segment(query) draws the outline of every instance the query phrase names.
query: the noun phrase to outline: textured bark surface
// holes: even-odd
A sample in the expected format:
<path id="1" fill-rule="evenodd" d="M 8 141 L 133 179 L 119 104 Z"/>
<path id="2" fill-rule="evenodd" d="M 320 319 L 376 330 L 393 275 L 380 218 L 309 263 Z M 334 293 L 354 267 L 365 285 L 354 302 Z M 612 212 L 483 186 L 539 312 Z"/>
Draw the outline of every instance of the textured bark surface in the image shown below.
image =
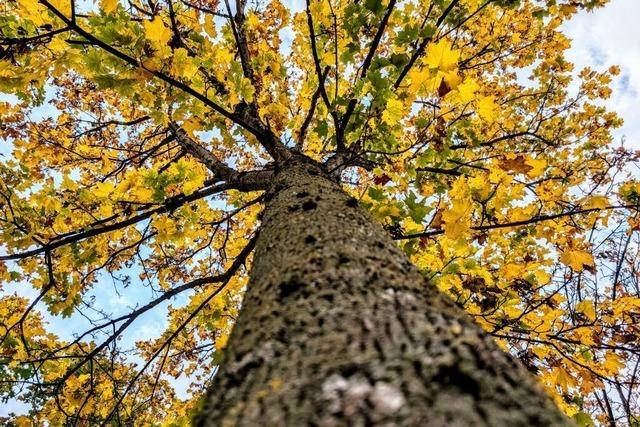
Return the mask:
<path id="1" fill-rule="evenodd" d="M 210 388 L 196 424 L 200 426 L 309 426 L 558 426 L 571 425 L 523 367 L 503 352 L 458 308 L 429 285 L 377 223 L 315 165 L 297 160 L 279 173 L 269 194 L 243 308 L 228 344 L 225 359 Z"/>

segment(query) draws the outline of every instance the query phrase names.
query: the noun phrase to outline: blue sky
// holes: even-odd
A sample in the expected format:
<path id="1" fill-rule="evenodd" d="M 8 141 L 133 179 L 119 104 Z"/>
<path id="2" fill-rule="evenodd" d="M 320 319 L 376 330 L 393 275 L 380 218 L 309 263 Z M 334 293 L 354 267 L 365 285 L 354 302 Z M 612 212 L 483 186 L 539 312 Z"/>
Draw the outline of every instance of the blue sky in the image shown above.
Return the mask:
<path id="1" fill-rule="evenodd" d="M 618 143 L 624 138 L 626 147 L 640 148 L 640 119 L 638 118 L 640 110 L 640 35 L 638 20 L 640 16 L 640 0 L 611 0 L 608 5 L 591 13 L 583 12 L 564 25 L 564 33 L 573 40 L 568 59 L 576 65 L 576 72 L 587 65 L 599 70 L 605 69 L 612 65 L 620 65 L 621 73 L 614 82 L 612 97 L 604 103 L 609 109 L 617 112 L 625 121 L 624 126 L 613 133 Z"/>
<path id="2" fill-rule="evenodd" d="M 612 98 L 604 102 L 608 108 L 619 113 L 625 121 L 624 126 L 615 132 L 616 143 L 620 143 L 624 140 L 625 146 L 640 149 L 640 121 L 637 116 L 640 111 L 640 34 L 637 27 L 637 21 L 640 16 L 640 0 L 612 0 L 606 7 L 590 13 L 582 12 L 563 27 L 565 34 L 573 40 L 569 55 L 569 59 L 576 64 L 576 72 L 587 65 L 599 70 L 605 69 L 612 65 L 620 65 L 621 75 L 614 81 Z M 127 312 L 137 304 L 148 300 L 151 296 L 148 288 L 133 285 L 118 294 L 114 292 L 113 284 L 104 279 L 92 292 L 96 299 L 96 308 L 118 315 Z M 166 308 L 168 304 L 164 304 L 151 312 L 144 315 L 131 326 L 122 344 L 128 346 L 138 339 L 148 339 L 159 335 L 166 326 Z M 46 316 L 50 323 L 51 330 L 62 337 L 71 338 L 69 325 L 73 323 L 75 332 L 87 323 L 80 316 L 74 316 L 73 321 Z M 26 407 L 14 401 L 0 408 L 0 417 L 13 411 L 22 412 Z M 34 298 L 35 294 L 26 283 L 18 286 L 21 294 Z M 291 0 L 283 2 L 295 10 L 301 10 L 302 0 Z M 177 388 L 184 392 L 188 381 L 185 379 L 178 381 Z M 7 154 L 8 144 L 4 143 L 0 145 L 0 153 Z M 170 301 L 175 305 L 186 300 L 186 296 L 181 296 L 179 300 Z M 131 272 L 135 283 L 137 272 Z M 0 96 L 0 100 L 7 98 Z"/>

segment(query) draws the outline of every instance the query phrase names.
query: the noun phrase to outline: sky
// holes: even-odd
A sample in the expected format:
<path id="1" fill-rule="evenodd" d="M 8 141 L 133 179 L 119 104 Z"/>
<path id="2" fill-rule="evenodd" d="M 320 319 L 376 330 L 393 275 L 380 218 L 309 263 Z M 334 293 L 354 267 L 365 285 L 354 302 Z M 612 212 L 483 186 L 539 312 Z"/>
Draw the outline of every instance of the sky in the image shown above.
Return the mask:
<path id="1" fill-rule="evenodd" d="M 624 146 L 640 149 L 640 34 L 638 26 L 640 15 L 640 0 L 612 0 L 605 7 L 591 12 L 581 12 L 562 27 L 565 34 L 574 41 L 567 58 L 576 65 L 576 71 L 588 66 L 600 71 L 612 65 L 620 65 L 621 73 L 613 83 L 613 96 L 604 103 L 609 109 L 618 113 L 625 121 L 623 127 L 615 132 L 616 143 L 624 142 Z"/>
<path id="2" fill-rule="evenodd" d="M 623 127 L 617 130 L 614 135 L 616 145 L 623 143 L 625 146 L 640 149 L 640 84 L 640 32 L 637 27 L 640 16 L 640 0 L 612 0 L 607 6 L 592 12 L 582 12 L 562 26 L 564 32 L 573 42 L 567 58 L 576 65 L 575 69 L 576 73 L 584 67 L 589 66 L 600 71 L 612 65 L 620 65 L 621 72 L 613 84 L 613 93 L 611 98 L 604 103 L 609 109 L 615 111 L 625 120 Z M 114 292 L 112 284 L 103 282 L 95 290 L 99 308 L 117 315 L 126 312 L 138 302 L 147 300 L 150 296 L 147 288 L 143 291 L 133 286 L 119 295 Z M 159 335 L 166 326 L 166 309 L 167 303 L 133 323 L 127 337 L 127 344 L 132 344 L 136 339 L 147 338 Z M 52 331 L 69 338 L 69 319 L 57 319 L 47 315 Z M 0 407 L 0 417 L 10 412 L 22 412 L 26 406 L 13 402 Z M 298 11 L 302 4 L 301 0 L 291 0 L 284 3 Z M 188 381 L 184 378 L 176 384 L 183 393 Z M 8 148 L 6 144 L 0 144 L 0 154 L 8 154 L 1 151 Z M 22 293 L 31 297 L 36 296 L 25 289 Z M 185 295 L 180 302 L 187 300 Z M 179 301 L 171 301 L 177 305 Z"/>

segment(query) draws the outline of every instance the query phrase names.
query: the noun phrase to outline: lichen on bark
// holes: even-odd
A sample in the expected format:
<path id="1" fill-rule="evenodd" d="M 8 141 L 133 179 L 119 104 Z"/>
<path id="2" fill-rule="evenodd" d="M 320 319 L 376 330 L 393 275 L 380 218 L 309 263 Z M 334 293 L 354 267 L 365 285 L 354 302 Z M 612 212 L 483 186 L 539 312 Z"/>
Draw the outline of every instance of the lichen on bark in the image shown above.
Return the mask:
<path id="1" fill-rule="evenodd" d="M 571 424 L 519 363 L 505 353 L 461 310 L 429 284 L 370 215 L 336 184 L 321 166 L 305 158 L 293 158 L 280 169 L 269 190 L 246 295 L 220 369 L 208 391 L 195 424 L 199 426 L 313 425 L 322 426 L 562 426 Z"/>

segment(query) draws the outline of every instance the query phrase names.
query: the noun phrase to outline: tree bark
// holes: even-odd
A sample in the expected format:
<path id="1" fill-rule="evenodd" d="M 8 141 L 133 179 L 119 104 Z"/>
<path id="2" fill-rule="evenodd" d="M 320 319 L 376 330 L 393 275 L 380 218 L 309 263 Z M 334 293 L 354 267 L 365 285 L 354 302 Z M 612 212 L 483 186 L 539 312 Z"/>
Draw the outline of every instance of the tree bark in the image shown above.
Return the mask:
<path id="1" fill-rule="evenodd" d="M 276 176 L 269 191 L 243 307 L 225 351 L 224 360 L 202 404 L 194 424 L 200 426 L 378 426 L 559 426 L 572 425 L 520 364 L 504 352 L 465 313 L 428 283 L 378 224 L 314 162 L 298 158 L 289 161 Z"/>

